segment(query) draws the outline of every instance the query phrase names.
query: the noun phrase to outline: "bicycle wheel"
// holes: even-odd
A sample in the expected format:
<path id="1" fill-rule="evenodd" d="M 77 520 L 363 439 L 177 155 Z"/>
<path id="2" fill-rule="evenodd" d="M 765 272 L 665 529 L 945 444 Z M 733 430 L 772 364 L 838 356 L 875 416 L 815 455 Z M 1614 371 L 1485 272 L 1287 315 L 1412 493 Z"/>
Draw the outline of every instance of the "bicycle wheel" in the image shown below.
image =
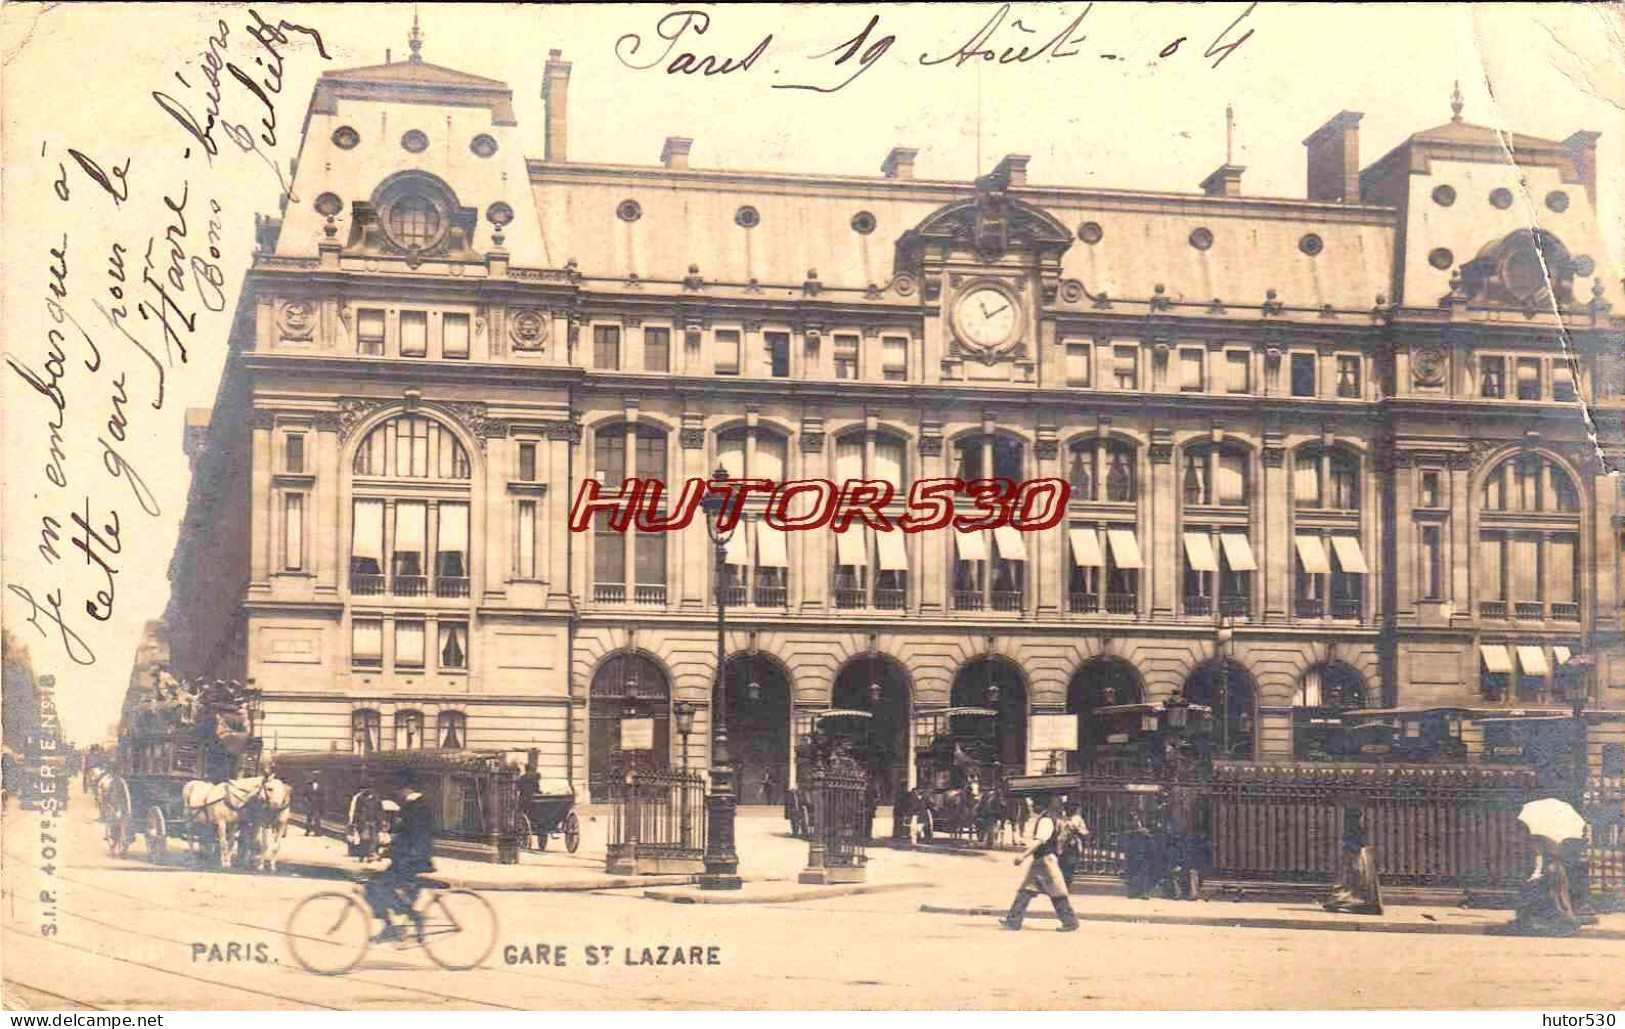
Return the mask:
<path id="1" fill-rule="evenodd" d="M 462 971 L 478 966 L 490 954 L 496 943 L 496 915 L 490 903 L 478 894 L 464 889 L 434 893 L 420 911 L 422 920 L 418 925 L 422 946 L 434 963 L 447 970 Z"/>
<path id="2" fill-rule="evenodd" d="M 299 965 L 309 972 L 320 975 L 341 975 L 353 969 L 363 958 L 370 943 L 372 921 L 364 905 L 353 895 L 337 892 L 323 892 L 309 897 L 296 906 L 289 919 L 285 933 L 290 951 Z"/>

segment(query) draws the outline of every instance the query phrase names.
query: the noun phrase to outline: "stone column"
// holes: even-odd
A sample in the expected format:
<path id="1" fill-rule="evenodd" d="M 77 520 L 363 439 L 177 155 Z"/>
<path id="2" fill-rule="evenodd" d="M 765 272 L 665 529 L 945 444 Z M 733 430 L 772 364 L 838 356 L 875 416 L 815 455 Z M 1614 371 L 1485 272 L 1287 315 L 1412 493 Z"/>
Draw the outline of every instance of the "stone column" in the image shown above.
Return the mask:
<path id="1" fill-rule="evenodd" d="M 831 550 L 833 534 L 822 530 L 797 532 L 790 535 L 799 539 L 801 555 L 801 577 L 803 581 L 801 611 L 817 612 L 832 608 L 831 596 L 833 567 Z M 828 479 L 830 475 L 823 419 L 804 416 L 800 435 L 802 476 L 809 479 Z M 799 501 L 791 504 L 791 513 L 800 513 Z"/>
<path id="2" fill-rule="evenodd" d="M 952 524 L 939 531 L 912 534 L 911 570 L 919 612 L 928 615 L 939 615 L 947 609 L 947 569 L 954 548 Z M 922 434 L 918 444 L 921 478 L 947 478 L 947 460 L 940 424 L 929 427 L 922 421 L 921 426 Z"/>
<path id="3" fill-rule="evenodd" d="M 548 488 L 540 499 L 537 533 L 538 562 L 547 580 L 549 609 L 569 609 L 575 602 L 570 589 L 569 559 L 572 553 L 585 554 L 588 532 L 571 535 L 568 522 L 575 484 L 571 475 L 571 448 L 579 437 L 579 427 L 564 423 L 549 424 L 546 444 L 538 443 L 538 460 L 544 464 L 542 474 Z"/>
<path id="4" fill-rule="evenodd" d="M 1289 528 L 1294 499 L 1291 479 L 1285 468 L 1285 442 L 1278 436 L 1272 438 L 1266 434 L 1260 461 L 1262 486 L 1260 492 L 1262 515 L 1260 574 L 1264 619 L 1268 622 L 1288 621 L 1291 616 L 1288 606 L 1292 580 L 1293 552 Z"/>
<path id="5" fill-rule="evenodd" d="M 690 525 L 676 534 L 679 570 L 680 605 L 684 610 L 695 611 L 704 609 L 709 604 L 711 548 L 703 512 L 697 512 Z M 711 469 L 706 468 L 706 433 L 702 415 L 685 413 L 680 434 L 680 479 L 695 478 L 709 482 Z"/>
<path id="6" fill-rule="evenodd" d="M 275 541 L 272 534 L 271 508 L 275 501 L 275 494 L 271 486 L 273 470 L 273 449 L 272 444 L 274 413 L 267 411 L 255 410 L 250 413 L 252 458 L 251 491 L 252 505 L 250 582 L 263 584 L 268 583 L 271 569 L 275 567 Z"/>
<path id="7" fill-rule="evenodd" d="M 1149 540 L 1142 540 L 1142 551 L 1148 555 L 1148 574 L 1152 620 L 1171 620 L 1177 611 L 1178 566 L 1176 540 L 1177 484 L 1173 459 L 1172 431 L 1167 429 L 1153 429 L 1150 448 L 1151 474 L 1148 507 Z"/>
<path id="8" fill-rule="evenodd" d="M 1031 566 L 1029 570 L 1035 609 L 1039 616 L 1054 616 L 1063 610 L 1064 600 L 1060 569 L 1064 566 L 1065 542 L 1067 523 L 1065 517 L 1056 528 L 1038 533 L 1025 534 Z M 1036 478 L 1063 478 L 1059 464 L 1060 444 L 1054 437 L 1056 430 L 1054 426 L 1039 426 L 1039 436 L 1035 448 Z"/>

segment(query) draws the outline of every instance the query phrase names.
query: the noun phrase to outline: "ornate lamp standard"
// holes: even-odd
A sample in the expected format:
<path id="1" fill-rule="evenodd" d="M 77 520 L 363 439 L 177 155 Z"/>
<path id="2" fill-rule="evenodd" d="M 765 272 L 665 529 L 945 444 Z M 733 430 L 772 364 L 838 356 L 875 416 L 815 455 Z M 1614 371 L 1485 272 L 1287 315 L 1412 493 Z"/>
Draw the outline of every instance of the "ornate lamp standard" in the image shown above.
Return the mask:
<path id="1" fill-rule="evenodd" d="M 1228 660 L 1228 646 L 1234 636 L 1230 618 L 1222 615 L 1216 626 L 1216 646 L 1215 650 L 1217 683 L 1216 698 L 1218 702 L 1220 730 L 1220 755 L 1226 759 L 1230 758 L 1230 707 L 1228 691 L 1229 683 Z"/>
<path id="2" fill-rule="evenodd" d="M 738 858 L 735 848 L 735 819 L 737 800 L 733 779 L 734 771 L 728 746 L 726 723 L 725 639 L 726 631 L 726 567 L 727 545 L 738 525 L 724 532 L 717 527 L 725 502 L 725 497 L 709 491 L 701 502 L 708 536 L 713 544 L 717 617 L 716 677 L 712 697 L 714 723 L 707 807 L 707 838 L 700 884 L 703 889 L 740 889 L 743 883 L 738 874 Z M 719 465 L 712 477 L 714 482 L 726 483 L 729 477 L 725 468 Z"/>

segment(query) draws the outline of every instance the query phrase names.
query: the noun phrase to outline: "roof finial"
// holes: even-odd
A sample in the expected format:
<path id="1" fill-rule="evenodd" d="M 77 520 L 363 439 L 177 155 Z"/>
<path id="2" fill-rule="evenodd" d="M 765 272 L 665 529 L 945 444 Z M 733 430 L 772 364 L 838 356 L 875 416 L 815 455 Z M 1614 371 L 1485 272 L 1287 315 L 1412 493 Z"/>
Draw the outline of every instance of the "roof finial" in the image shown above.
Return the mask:
<path id="1" fill-rule="evenodd" d="M 1233 132 L 1234 124 L 1233 105 L 1227 103 L 1226 114 L 1226 165 L 1233 165 Z"/>
<path id="2" fill-rule="evenodd" d="M 1462 111 L 1464 106 L 1463 99 L 1459 86 L 1459 79 L 1455 83 L 1451 99 L 1452 119 L 1453 124 L 1462 122 Z"/>
<path id="3" fill-rule="evenodd" d="M 420 29 L 417 9 L 415 5 L 414 10 L 414 19 L 411 33 L 409 37 L 410 56 L 409 61 L 413 63 L 421 63 L 422 35 Z"/>

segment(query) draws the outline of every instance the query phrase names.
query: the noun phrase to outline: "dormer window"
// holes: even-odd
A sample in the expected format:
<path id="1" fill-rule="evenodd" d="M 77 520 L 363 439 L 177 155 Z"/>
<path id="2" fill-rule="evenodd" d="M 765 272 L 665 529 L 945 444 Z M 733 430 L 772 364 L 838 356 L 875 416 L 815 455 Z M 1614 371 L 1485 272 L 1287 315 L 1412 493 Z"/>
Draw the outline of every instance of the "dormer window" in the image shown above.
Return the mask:
<path id="1" fill-rule="evenodd" d="M 406 196 L 393 204 L 390 209 L 388 223 L 389 233 L 396 243 L 407 249 L 421 249 L 427 247 L 439 234 L 442 219 L 437 207 L 424 196 Z"/>

